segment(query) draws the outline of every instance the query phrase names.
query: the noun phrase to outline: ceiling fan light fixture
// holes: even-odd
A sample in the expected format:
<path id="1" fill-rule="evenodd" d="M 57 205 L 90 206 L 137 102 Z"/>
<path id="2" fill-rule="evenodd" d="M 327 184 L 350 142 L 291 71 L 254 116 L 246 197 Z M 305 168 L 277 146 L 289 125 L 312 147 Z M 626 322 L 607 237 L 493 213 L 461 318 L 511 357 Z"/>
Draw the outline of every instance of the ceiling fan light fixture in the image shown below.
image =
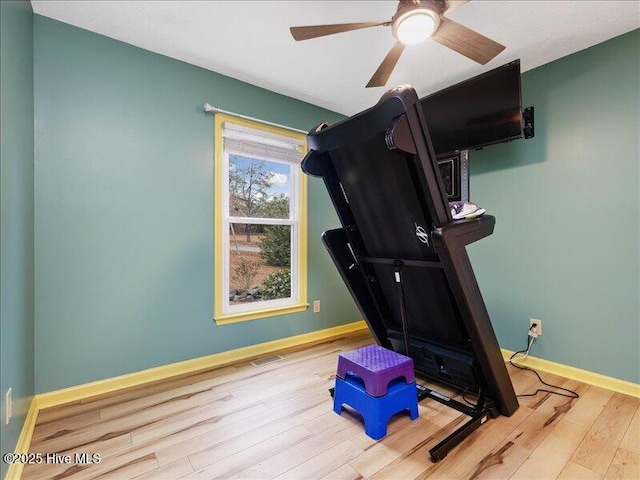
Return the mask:
<path id="1" fill-rule="evenodd" d="M 419 43 L 427 39 L 433 34 L 437 27 L 439 22 L 439 17 L 432 10 L 425 8 L 417 8 L 404 13 L 397 18 L 393 24 L 393 34 L 397 40 L 404 44 L 414 44 Z"/>

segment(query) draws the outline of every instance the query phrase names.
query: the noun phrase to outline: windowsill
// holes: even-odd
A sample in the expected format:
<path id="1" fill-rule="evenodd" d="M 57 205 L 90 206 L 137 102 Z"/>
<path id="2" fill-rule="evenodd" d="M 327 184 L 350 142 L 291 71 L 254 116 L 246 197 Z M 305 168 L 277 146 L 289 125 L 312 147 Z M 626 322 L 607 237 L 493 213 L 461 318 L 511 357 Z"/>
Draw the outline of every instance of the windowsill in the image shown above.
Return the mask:
<path id="1" fill-rule="evenodd" d="M 308 303 L 303 303 L 301 304 L 284 306 L 255 311 L 233 314 L 221 315 L 214 317 L 214 322 L 219 326 L 264 318 L 274 316 L 302 312 L 308 309 L 309 305 Z"/>

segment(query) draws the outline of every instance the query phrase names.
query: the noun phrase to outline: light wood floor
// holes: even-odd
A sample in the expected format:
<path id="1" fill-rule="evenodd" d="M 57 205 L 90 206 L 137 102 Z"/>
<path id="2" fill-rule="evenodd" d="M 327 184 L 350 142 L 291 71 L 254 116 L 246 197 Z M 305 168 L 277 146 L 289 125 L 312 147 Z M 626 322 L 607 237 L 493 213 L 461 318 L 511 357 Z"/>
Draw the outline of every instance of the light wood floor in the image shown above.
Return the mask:
<path id="1" fill-rule="evenodd" d="M 639 399 L 551 375 L 543 375 L 548 380 L 579 392 L 581 398 L 574 400 L 549 394 L 521 400 L 521 407 L 511 418 L 501 417 L 487 422 L 439 463 L 431 463 L 428 450 L 467 418 L 427 398 L 419 405 L 420 417 L 412 422 L 405 413 L 392 418 L 386 438 L 377 442 L 366 436 L 358 416 L 344 411 L 341 417 L 332 412 L 332 401 L 326 389 L 332 386 L 338 353 L 373 342 L 369 336 L 350 336 L 301 350 L 282 353 L 284 361 L 259 367 L 243 364 L 150 385 L 43 411 L 39 415 L 30 452 L 71 454 L 71 464 L 27 465 L 22 479 L 207 479 L 222 478 L 255 479 L 471 479 L 497 478 L 504 479 L 639 479 L 640 441 Z M 533 374 L 513 369 L 510 373 L 517 393 L 525 393 L 539 386 Z M 77 465 L 73 454 L 101 454 L 100 464 Z"/>

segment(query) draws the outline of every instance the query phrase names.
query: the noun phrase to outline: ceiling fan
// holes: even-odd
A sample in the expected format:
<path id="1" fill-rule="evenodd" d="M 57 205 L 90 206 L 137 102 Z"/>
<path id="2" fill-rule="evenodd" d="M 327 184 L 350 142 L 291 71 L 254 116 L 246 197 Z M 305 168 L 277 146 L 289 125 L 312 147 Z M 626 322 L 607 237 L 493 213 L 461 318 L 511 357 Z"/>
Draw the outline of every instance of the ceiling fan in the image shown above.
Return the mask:
<path id="1" fill-rule="evenodd" d="M 400 0 L 397 10 L 390 21 L 336 24 L 294 27 L 289 28 L 293 37 L 297 41 L 377 26 L 391 26 L 396 42 L 378 68 L 366 87 L 385 86 L 406 45 L 420 42 L 429 38 L 455 51 L 480 64 L 484 65 L 504 50 L 504 46 L 446 17 L 443 15 L 470 0 Z"/>

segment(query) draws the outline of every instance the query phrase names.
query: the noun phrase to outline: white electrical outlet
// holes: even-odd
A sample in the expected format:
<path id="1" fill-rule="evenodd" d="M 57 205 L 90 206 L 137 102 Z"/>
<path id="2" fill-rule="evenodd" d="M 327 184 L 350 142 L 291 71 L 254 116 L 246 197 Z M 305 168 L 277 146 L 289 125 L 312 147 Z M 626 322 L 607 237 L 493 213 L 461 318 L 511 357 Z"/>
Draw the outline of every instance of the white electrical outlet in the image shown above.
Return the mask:
<path id="1" fill-rule="evenodd" d="M 542 322 L 540 319 L 530 318 L 529 321 L 529 329 L 537 335 L 538 337 L 542 335 Z M 535 329 L 532 329 L 532 328 L 534 324 L 536 325 Z"/>
<path id="2" fill-rule="evenodd" d="M 320 300 L 315 300 L 313 303 L 313 312 L 316 313 L 320 312 Z"/>
<path id="3" fill-rule="evenodd" d="M 12 416 L 12 388 L 10 387 L 7 391 L 5 395 L 5 424 L 8 425 Z"/>

